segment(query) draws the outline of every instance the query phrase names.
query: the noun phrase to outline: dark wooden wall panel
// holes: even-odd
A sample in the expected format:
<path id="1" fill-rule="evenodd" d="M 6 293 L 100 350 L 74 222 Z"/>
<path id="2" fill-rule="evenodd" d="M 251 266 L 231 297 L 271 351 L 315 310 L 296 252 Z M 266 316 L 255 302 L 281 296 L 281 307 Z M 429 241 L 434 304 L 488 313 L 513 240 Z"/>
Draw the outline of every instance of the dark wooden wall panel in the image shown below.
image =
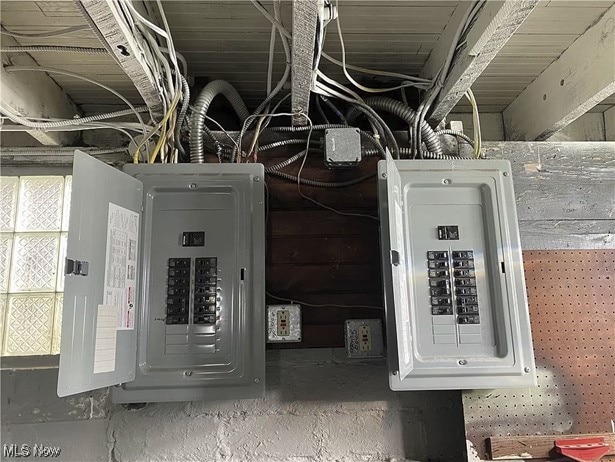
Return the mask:
<path id="1" fill-rule="evenodd" d="M 302 305 L 303 339 L 301 343 L 283 344 L 269 344 L 270 348 L 344 347 L 343 327 L 345 319 L 383 318 L 382 288 L 379 249 L 379 223 L 367 217 L 344 216 L 318 206 L 300 195 L 296 183 L 267 175 L 269 205 L 267 235 L 267 290 L 270 294 L 319 306 Z M 321 188 L 301 186 L 301 193 L 339 211 L 367 214 L 377 218 L 377 194 L 375 177 L 358 184 L 342 188 Z M 358 169 L 344 170 L 327 170 L 324 166 L 322 155 L 309 155 L 301 177 L 325 181 L 345 181 L 376 172 L 376 158 L 365 162 Z M 282 155 L 278 150 L 274 156 L 264 154 L 259 157 L 267 166 L 281 161 L 303 148 L 297 145 Z M 296 175 L 301 163 L 297 163 L 283 171 Z M 267 304 L 285 303 L 267 296 Z"/>

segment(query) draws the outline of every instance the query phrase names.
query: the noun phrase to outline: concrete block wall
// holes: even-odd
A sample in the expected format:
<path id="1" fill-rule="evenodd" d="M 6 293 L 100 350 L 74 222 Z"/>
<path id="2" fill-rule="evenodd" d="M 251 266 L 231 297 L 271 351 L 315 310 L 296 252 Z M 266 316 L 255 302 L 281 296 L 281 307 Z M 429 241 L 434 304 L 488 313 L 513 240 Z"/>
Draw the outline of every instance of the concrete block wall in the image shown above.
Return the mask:
<path id="1" fill-rule="evenodd" d="M 393 393 L 388 388 L 386 366 L 383 360 L 349 361 L 340 350 L 315 349 L 267 351 L 267 395 L 259 400 L 149 404 L 141 409 L 131 409 L 109 404 L 105 393 L 75 398 L 74 403 L 96 401 L 93 407 L 106 409 L 105 415 L 74 412 L 74 404 L 50 396 L 25 398 L 22 394 L 18 408 L 9 403 L 3 389 L 3 442 L 27 443 L 24 438 L 41 438 L 65 448 L 64 460 L 130 461 L 177 460 L 313 462 L 318 461 L 385 461 L 402 460 L 463 462 L 465 441 L 460 394 L 456 392 L 429 392 Z M 33 379 L 15 372 L 11 378 L 3 371 L 3 385 Z M 87 452 L 74 438 L 90 441 Z M 49 418 L 34 418 L 48 412 Z M 47 386 L 55 391 L 55 381 Z M 74 431 L 67 431 L 68 426 L 74 426 Z M 40 410 L 33 415 L 33 406 Z M 58 426 L 57 421 L 68 421 Z"/>

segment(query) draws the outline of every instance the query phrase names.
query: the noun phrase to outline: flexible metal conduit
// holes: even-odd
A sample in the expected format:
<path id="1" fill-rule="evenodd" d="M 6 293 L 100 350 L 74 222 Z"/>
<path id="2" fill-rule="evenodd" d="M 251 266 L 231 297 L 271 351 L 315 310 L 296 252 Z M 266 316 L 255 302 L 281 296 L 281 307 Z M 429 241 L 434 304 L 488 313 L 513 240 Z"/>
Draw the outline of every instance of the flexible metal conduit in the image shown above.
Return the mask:
<path id="1" fill-rule="evenodd" d="M 434 133 L 438 136 L 443 135 L 449 135 L 457 137 L 462 139 L 467 142 L 467 143 L 473 147 L 474 147 L 474 140 L 461 131 L 457 131 L 448 129 L 444 129 L 436 132 Z"/>
<path id="2" fill-rule="evenodd" d="M 392 113 L 403 120 L 410 125 L 412 125 L 416 116 L 416 112 L 411 108 L 403 103 L 387 97 L 381 97 L 378 96 L 365 99 L 365 103 L 374 109 Z M 427 150 L 436 155 L 442 155 L 442 148 L 439 139 L 427 121 L 423 120 L 421 124 L 421 133 L 422 139 L 425 143 Z M 352 124 L 360 114 L 355 108 L 351 108 L 348 113 L 347 117 L 348 123 Z"/>
<path id="3" fill-rule="evenodd" d="M 60 52 L 73 53 L 96 54 L 108 54 L 108 51 L 104 48 L 79 47 L 77 46 L 57 46 L 35 45 L 33 46 L 16 46 L 0 47 L 0 52 L 5 53 L 39 52 Z"/>
<path id="4" fill-rule="evenodd" d="M 423 159 L 436 160 L 450 160 L 469 159 L 473 159 L 469 157 L 464 157 L 441 154 L 438 154 L 431 152 L 423 150 L 422 155 Z M 362 155 L 365 157 L 371 157 L 381 155 L 377 149 L 371 148 L 362 150 Z M 400 147 L 400 153 L 403 158 L 410 158 L 412 155 L 412 149 L 407 147 Z"/>
<path id="5" fill-rule="evenodd" d="M 249 115 L 248 109 L 241 97 L 231 84 L 222 80 L 215 80 L 207 85 L 200 93 L 196 101 L 190 125 L 190 158 L 192 163 L 204 163 L 205 159 L 203 136 L 204 132 L 205 118 L 209 107 L 213 99 L 218 95 L 222 95 L 229 101 L 242 123 Z"/>
<path id="6" fill-rule="evenodd" d="M 125 116 L 134 114 L 135 112 L 140 113 L 147 112 L 148 108 L 144 106 L 131 109 L 122 110 L 109 113 L 95 115 L 86 117 L 46 122 L 35 122 L 17 115 L 9 111 L 4 108 L 0 107 L 0 112 L 6 115 L 12 121 L 30 128 L 45 130 L 54 128 L 67 127 L 75 125 L 82 125 L 98 121 Z"/>

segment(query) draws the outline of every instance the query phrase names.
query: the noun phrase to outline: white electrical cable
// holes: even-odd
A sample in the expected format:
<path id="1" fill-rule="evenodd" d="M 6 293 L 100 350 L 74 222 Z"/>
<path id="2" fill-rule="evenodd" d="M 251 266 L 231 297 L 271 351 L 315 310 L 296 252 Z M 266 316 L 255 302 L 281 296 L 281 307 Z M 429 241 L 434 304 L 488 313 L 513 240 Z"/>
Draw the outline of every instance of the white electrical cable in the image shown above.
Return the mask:
<path id="1" fill-rule="evenodd" d="M 427 85 L 431 84 L 431 80 L 421 78 L 404 74 L 394 72 L 375 70 L 358 66 L 353 65 L 346 63 L 345 68 L 353 70 L 363 73 L 371 75 L 388 77 L 411 81 L 415 81 L 419 85 L 423 84 L 427 86 Z M 341 67 L 344 66 L 342 62 L 334 58 L 325 52 L 322 52 L 322 57 L 335 64 Z"/>
<path id="2" fill-rule="evenodd" d="M 318 70 L 316 72 L 317 77 L 319 77 L 327 83 L 336 87 L 344 91 L 353 98 L 359 101 L 363 102 L 364 100 L 357 93 L 353 91 L 336 81 L 326 76 L 322 71 Z"/>
<path id="3" fill-rule="evenodd" d="M 30 128 L 39 129 L 47 129 L 65 127 L 73 125 L 84 125 L 93 122 L 120 117 L 126 116 L 135 114 L 131 109 L 102 114 L 98 114 L 82 118 L 66 119 L 37 119 L 40 120 L 46 120 L 46 122 L 32 122 L 33 118 L 23 117 L 8 109 L 0 107 L 0 111 L 6 114 L 8 118 L 15 122 Z M 139 107 L 134 109 L 140 113 L 148 111 L 148 107 Z M 20 119 L 19 121 L 14 119 Z"/>
<path id="4" fill-rule="evenodd" d="M 345 76 L 353 85 L 362 90 L 369 93 L 383 93 L 396 90 L 410 86 L 414 87 L 417 86 L 415 83 L 411 82 L 393 87 L 377 89 L 365 86 L 359 83 L 355 80 L 353 78 L 347 70 L 346 61 L 346 50 L 341 27 L 339 9 L 339 0 L 336 0 L 336 6 L 338 13 L 336 20 L 337 30 L 341 48 L 342 62 L 342 68 Z"/>
<path id="5" fill-rule="evenodd" d="M 86 76 L 63 70 L 49 67 L 37 66 L 8 66 L 4 68 L 7 72 L 32 71 L 40 72 L 55 73 L 81 79 L 101 87 L 115 95 L 128 105 L 139 121 L 145 129 L 145 124 L 141 116 L 132 103 L 131 103 L 122 95 L 108 86 Z"/>
<path id="6" fill-rule="evenodd" d="M 292 36 L 284 26 L 278 21 L 260 4 L 258 0 L 250 0 L 253 5 L 274 25 L 276 26 L 282 35 L 289 39 L 292 39 Z"/>

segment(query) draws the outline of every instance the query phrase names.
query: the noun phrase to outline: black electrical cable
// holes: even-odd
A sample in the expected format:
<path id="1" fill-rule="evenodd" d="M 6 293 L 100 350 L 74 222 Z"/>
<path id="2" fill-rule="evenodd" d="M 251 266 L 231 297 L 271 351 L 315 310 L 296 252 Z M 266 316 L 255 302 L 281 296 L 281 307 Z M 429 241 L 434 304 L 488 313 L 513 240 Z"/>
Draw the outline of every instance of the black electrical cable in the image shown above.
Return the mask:
<path id="1" fill-rule="evenodd" d="M 308 179 L 303 177 L 299 178 L 296 176 L 277 171 L 268 172 L 269 175 L 276 176 L 286 180 L 291 181 L 296 184 L 299 181 L 302 185 L 325 188 L 340 188 L 354 185 L 375 177 L 376 173 L 369 174 L 358 178 L 342 182 L 327 182 Z"/>

